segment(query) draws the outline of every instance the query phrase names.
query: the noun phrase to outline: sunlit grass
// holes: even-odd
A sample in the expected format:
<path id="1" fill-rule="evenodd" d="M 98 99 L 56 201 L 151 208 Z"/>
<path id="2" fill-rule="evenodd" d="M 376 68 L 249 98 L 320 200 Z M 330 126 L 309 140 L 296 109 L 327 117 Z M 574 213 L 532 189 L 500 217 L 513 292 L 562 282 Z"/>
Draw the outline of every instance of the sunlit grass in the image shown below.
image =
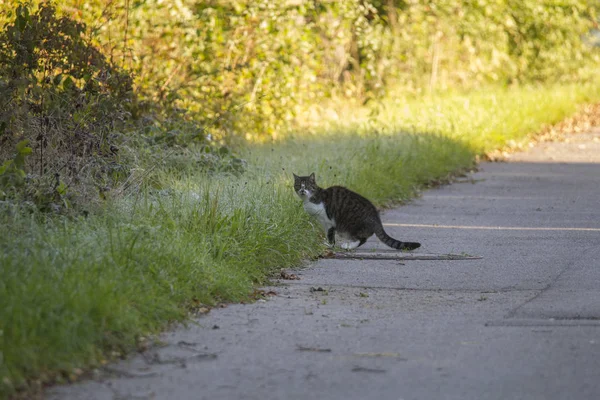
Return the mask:
<path id="1" fill-rule="evenodd" d="M 247 171 L 241 175 L 204 173 L 193 168 L 158 168 L 147 176 L 148 185 L 115 199 L 99 212 L 80 219 L 44 218 L 0 208 L 0 393 L 6 393 L 32 379 L 49 380 L 68 376 L 77 368 L 100 364 L 111 351 L 126 352 L 134 348 L 138 337 L 162 330 L 169 322 L 185 320 L 188 309 L 223 301 L 247 300 L 254 287 L 281 268 L 295 266 L 323 251 L 323 236 L 304 212 L 292 189 L 292 173 L 303 174 L 315 173 L 321 186 L 340 184 L 362 193 L 380 206 L 410 199 L 431 182 L 443 181 L 456 172 L 472 167 L 476 155 L 525 139 L 544 124 L 556 122 L 577 109 L 578 104 L 599 100 L 598 90 L 590 86 L 559 86 L 542 88 L 494 89 L 468 94 L 445 94 L 420 98 L 392 97 L 375 105 L 322 120 L 322 125 L 298 132 L 277 143 L 247 146 L 238 150 L 247 163 Z"/>
<path id="2" fill-rule="evenodd" d="M 322 137 L 332 132 L 349 131 L 364 135 L 376 133 L 392 135 L 402 132 L 420 134 L 424 132 L 438 134 L 465 142 L 478 153 L 483 153 L 524 141 L 537 132 L 545 125 L 555 123 L 576 112 L 580 104 L 600 102 L 599 82 L 590 82 L 582 84 L 516 87 L 512 88 L 492 87 L 466 92 L 446 92 L 420 96 L 405 94 L 400 90 L 379 101 L 370 101 L 367 107 L 349 106 L 343 101 L 331 102 L 323 109 L 315 105 L 312 113 L 307 113 L 301 120 L 304 130 L 296 132 L 296 136 Z"/>
<path id="3" fill-rule="evenodd" d="M 415 195 L 425 183 L 447 177 L 453 173 L 472 166 L 474 154 L 468 144 L 439 135 L 426 133 L 418 134 L 363 134 L 339 131 L 323 137 L 299 137 L 274 145 L 261 145 L 248 148 L 242 153 L 250 162 L 251 170 L 260 175 L 278 177 L 282 180 L 286 179 L 291 193 L 292 173 L 307 175 L 315 171 L 318 184 L 325 187 L 337 184 L 346 186 L 364 194 L 379 206 L 389 202 L 407 200 Z"/>
<path id="4" fill-rule="evenodd" d="M 394 132 L 400 130 L 415 132 L 429 131 L 442 133 L 446 136 L 466 141 L 479 153 L 486 152 L 526 140 L 532 135 L 540 131 L 543 125 L 555 123 L 574 113 L 582 103 L 596 102 L 600 100 L 597 84 L 579 84 L 516 88 L 492 88 L 469 93 L 447 93 L 429 97 L 425 103 L 422 99 L 409 99 L 397 97 L 381 103 L 375 127 L 387 132 Z"/>

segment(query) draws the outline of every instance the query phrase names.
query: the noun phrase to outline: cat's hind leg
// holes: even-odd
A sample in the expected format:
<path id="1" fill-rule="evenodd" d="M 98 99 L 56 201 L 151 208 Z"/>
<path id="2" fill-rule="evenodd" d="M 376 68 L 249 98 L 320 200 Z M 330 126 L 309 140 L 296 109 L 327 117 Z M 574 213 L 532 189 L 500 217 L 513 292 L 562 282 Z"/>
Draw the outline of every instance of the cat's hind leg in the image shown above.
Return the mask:
<path id="1" fill-rule="evenodd" d="M 350 250 L 354 249 L 358 247 L 362 244 L 364 243 L 364 241 L 358 240 L 354 241 L 351 241 L 342 243 L 340 246 L 341 248 L 346 250 Z"/>

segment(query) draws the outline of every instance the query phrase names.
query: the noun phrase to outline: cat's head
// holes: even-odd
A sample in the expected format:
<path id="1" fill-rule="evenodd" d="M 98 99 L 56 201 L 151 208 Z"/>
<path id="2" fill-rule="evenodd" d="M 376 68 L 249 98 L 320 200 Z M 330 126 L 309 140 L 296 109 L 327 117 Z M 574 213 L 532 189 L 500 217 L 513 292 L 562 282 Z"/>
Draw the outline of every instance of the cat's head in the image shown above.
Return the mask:
<path id="1" fill-rule="evenodd" d="M 296 193 L 300 198 L 304 200 L 306 199 L 310 199 L 316 191 L 318 187 L 315 180 L 315 174 L 311 172 L 311 175 L 307 176 L 298 176 L 294 173 L 294 189 Z"/>

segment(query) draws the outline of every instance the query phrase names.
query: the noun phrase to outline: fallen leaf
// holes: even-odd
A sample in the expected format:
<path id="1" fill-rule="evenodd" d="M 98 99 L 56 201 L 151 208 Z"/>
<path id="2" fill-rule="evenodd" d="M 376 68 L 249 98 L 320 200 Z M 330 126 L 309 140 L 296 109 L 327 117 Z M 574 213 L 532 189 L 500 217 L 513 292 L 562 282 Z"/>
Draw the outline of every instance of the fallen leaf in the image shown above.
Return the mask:
<path id="1" fill-rule="evenodd" d="M 330 250 L 327 250 L 319 257 L 324 258 L 332 258 L 336 255 L 335 254 L 334 252 Z"/>
<path id="2" fill-rule="evenodd" d="M 280 273 L 280 278 L 286 280 L 300 280 L 300 276 L 299 278 L 296 274 L 290 273 L 282 269 Z"/>

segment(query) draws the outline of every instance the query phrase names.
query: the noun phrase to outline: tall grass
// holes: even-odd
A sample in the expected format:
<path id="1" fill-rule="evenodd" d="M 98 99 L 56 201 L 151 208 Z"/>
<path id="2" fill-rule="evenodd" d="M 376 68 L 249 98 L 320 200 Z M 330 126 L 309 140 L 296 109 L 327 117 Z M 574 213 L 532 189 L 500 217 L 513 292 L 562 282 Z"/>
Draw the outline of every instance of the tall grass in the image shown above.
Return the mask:
<path id="1" fill-rule="evenodd" d="M 407 200 L 414 196 L 425 183 L 447 177 L 454 172 L 472 166 L 474 152 L 466 142 L 427 132 L 410 134 L 401 132 L 386 134 L 336 131 L 327 135 L 309 138 L 300 137 L 272 145 L 258 145 L 245 149 L 243 153 L 250 162 L 253 172 L 267 176 L 279 176 L 281 180 L 287 179 L 290 193 L 294 193 L 291 187 L 292 173 L 306 175 L 315 171 L 319 185 L 325 187 L 336 184 L 341 184 L 365 194 L 376 204 L 381 206 L 389 202 Z"/>
<path id="2" fill-rule="evenodd" d="M 18 386 L 25 378 L 53 371 L 71 371 L 78 366 L 98 363 L 105 359 L 106 349 L 123 353 L 132 349 L 138 336 L 155 332 L 169 322 L 186 318 L 186 308 L 202 304 L 247 299 L 253 284 L 262 282 L 273 267 L 295 265 L 318 252 L 319 236 L 306 233 L 306 217 L 298 212 L 283 185 L 262 183 L 235 178 L 209 179 L 201 174 L 183 185 L 173 182 L 176 187 L 165 194 L 144 193 L 129 197 L 109 206 L 100 214 L 77 220 L 54 219 L 41 223 L 36 216 L 2 213 L 3 234 L 0 239 L 2 278 L 0 285 L 0 315 L 2 335 L 0 374 Z M 304 227 L 304 235 L 299 235 L 300 227 Z"/>
<path id="3" fill-rule="evenodd" d="M 370 109 L 371 114 L 356 109 L 337 120 L 322 121 L 323 132 L 294 134 L 284 141 L 243 147 L 238 153 L 248 161 L 247 171 L 241 175 L 203 173 L 192 168 L 172 170 L 165 168 L 153 170 L 147 181 L 152 183 L 110 202 L 101 211 L 80 219 L 46 218 L 0 206 L 0 395 L 30 384 L 59 379 L 70 379 L 76 369 L 100 364 L 112 354 L 122 354 L 135 348 L 137 338 L 163 329 L 169 322 L 186 320 L 189 309 L 222 301 L 238 301 L 248 299 L 253 289 L 280 268 L 296 266 L 322 252 L 323 240 L 319 230 L 303 211 L 300 203 L 293 193 L 291 175 L 315 172 L 320 185 L 342 184 L 363 194 L 379 205 L 410 199 L 430 182 L 444 180 L 456 172 L 472 166 L 476 155 L 506 145 L 510 140 L 521 141 L 544 124 L 554 122 L 575 111 L 578 104 L 599 100 L 599 91 L 590 86 L 557 86 L 533 89 L 493 90 L 468 94 L 448 94 L 424 98 L 392 98 Z"/>
<path id="4" fill-rule="evenodd" d="M 386 131 L 396 131 L 421 132 L 425 130 L 442 133 L 446 136 L 466 141 L 478 153 L 483 153 L 525 142 L 545 125 L 557 123 L 566 117 L 575 113 L 581 104 L 600 101 L 597 83 L 511 88 L 498 87 L 485 89 L 467 93 L 445 93 L 430 97 L 425 104 L 421 98 L 408 99 L 400 97 L 393 98 L 380 104 L 380 113 L 374 126 Z"/>
<path id="5" fill-rule="evenodd" d="M 420 134 L 424 132 L 434 133 L 465 142 L 479 154 L 524 142 L 531 136 L 538 132 L 544 125 L 553 124 L 576 112 L 581 104 L 600 102 L 599 82 L 579 84 L 515 87 L 511 88 L 489 86 L 485 88 L 469 92 L 449 91 L 422 96 L 406 95 L 398 90 L 386 98 L 370 103 L 370 107 L 345 106 L 342 102 L 328 104 L 326 108 L 314 106 L 311 113 L 306 113 L 302 121 L 305 135 L 322 137 L 324 133 L 352 131 L 364 135 L 375 133 L 393 135 L 400 132 Z"/>

